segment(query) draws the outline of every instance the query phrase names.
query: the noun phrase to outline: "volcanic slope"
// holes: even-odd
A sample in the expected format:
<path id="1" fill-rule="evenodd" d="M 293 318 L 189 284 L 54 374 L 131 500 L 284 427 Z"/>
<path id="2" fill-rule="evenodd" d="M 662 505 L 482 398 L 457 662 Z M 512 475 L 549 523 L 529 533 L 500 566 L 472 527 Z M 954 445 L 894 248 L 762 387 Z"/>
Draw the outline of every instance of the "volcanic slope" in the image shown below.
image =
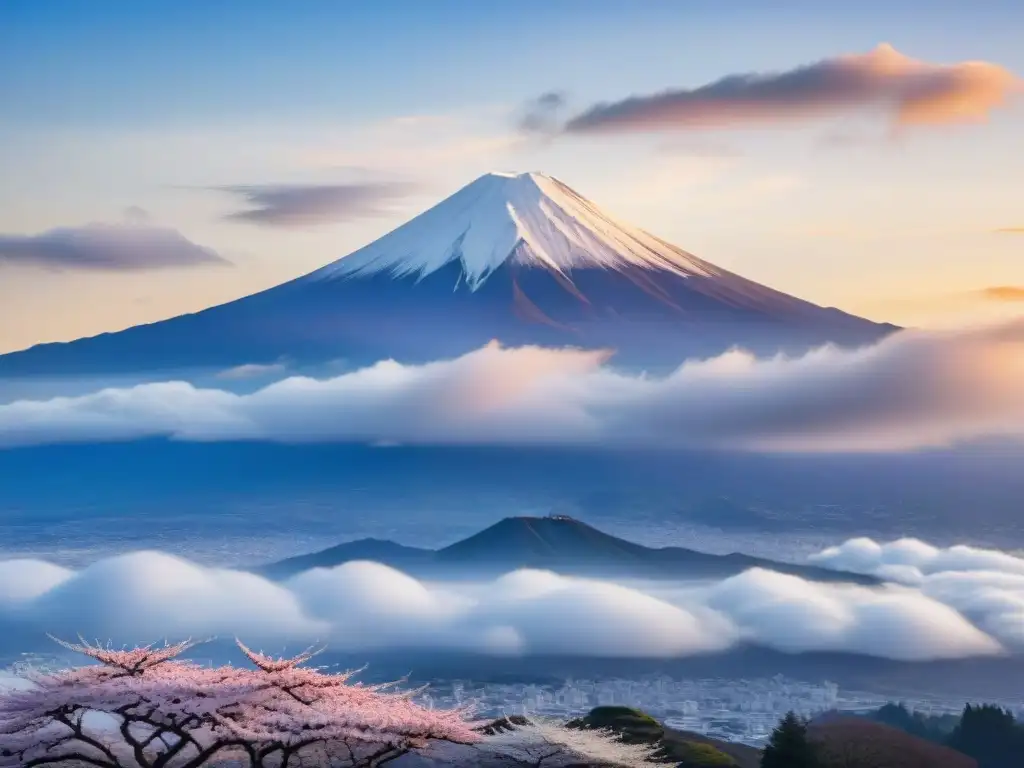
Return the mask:
<path id="1" fill-rule="evenodd" d="M 829 342 L 848 347 L 872 342 L 897 329 L 804 301 L 727 272 L 642 230 L 620 222 L 555 178 L 537 173 L 491 174 L 481 177 L 380 239 L 310 274 L 268 290 L 197 313 L 72 342 L 42 345 L 0 357 L 0 377 L 225 369 L 241 365 L 286 362 L 297 368 L 333 361 L 355 366 L 390 358 L 412 363 L 460 355 L 496 339 L 506 345 L 530 344 L 614 349 L 617 365 L 651 369 L 673 368 L 688 357 L 714 355 L 738 345 L 760 354 L 795 353 Z"/>

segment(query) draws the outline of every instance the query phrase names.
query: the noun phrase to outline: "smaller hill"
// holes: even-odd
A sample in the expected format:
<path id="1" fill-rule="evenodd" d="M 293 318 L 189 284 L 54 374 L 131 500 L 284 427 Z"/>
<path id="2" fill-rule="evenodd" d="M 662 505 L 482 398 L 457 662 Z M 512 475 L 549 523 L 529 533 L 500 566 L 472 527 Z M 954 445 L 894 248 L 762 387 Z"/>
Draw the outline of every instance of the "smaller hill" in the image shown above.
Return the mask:
<path id="1" fill-rule="evenodd" d="M 376 539 L 355 541 L 255 568 L 258 573 L 280 580 L 315 567 L 329 568 L 354 560 L 374 560 L 422 577 L 465 576 L 491 576 L 522 568 L 550 569 L 574 575 L 666 579 L 726 578 L 753 568 L 763 568 L 818 581 L 876 584 L 877 580 L 870 576 L 841 572 L 815 566 L 780 562 L 738 553 L 719 555 L 678 547 L 651 548 L 611 535 L 564 514 L 545 517 L 508 517 L 469 537 L 438 550 L 419 549 Z"/>
<path id="2" fill-rule="evenodd" d="M 640 710 L 619 706 L 602 706 L 594 709 L 584 717 L 570 722 L 570 726 L 593 728 L 606 728 L 622 734 L 623 740 L 633 743 L 659 745 L 658 755 L 665 763 L 677 765 L 681 768 L 702 768 L 706 766 L 736 766 L 740 768 L 758 768 L 760 761 L 760 750 L 749 746 L 709 738 L 700 734 L 669 728 Z"/>
<path id="3" fill-rule="evenodd" d="M 467 564 L 478 563 L 493 563 L 496 557 L 517 565 L 543 565 L 554 561 L 578 563 L 642 562 L 649 549 L 605 533 L 569 516 L 559 515 L 547 517 L 509 517 L 470 537 L 437 551 L 437 561 Z"/>
<path id="4" fill-rule="evenodd" d="M 370 560 L 383 563 L 398 568 L 405 569 L 429 563 L 436 554 L 432 550 L 409 547 L 387 540 L 367 538 L 344 543 L 316 552 L 289 558 L 260 567 L 256 570 L 263 575 L 273 579 L 284 579 L 296 574 L 319 567 L 331 567 L 355 560 Z"/>
<path id="5" fill-rule="evenodd" d="M 810 737 L 821 746 L 823 762 L 826 768 L 929 768 L 978 768 L 978 764 L 974 759 L 947 747 L 939 745 L 892 727 L 860 717 L 848 717 L 833 715 L 811 723 L 809 730 Z"/>

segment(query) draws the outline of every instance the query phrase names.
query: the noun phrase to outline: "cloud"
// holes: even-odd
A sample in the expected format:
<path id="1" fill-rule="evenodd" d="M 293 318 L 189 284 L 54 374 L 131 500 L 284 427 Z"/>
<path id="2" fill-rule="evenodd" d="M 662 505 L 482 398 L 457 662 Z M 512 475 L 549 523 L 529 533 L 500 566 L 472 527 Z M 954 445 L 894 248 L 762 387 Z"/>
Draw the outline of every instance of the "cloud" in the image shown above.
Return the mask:
<path id="1" fill-rule="evenodd" d="M 212 250 L 192 242 L 175 229 L 150 225 L 137 220 L 121 224 L 90 224 L 79 227 L 57 228 L 33 235 L 0 234 L 0 266 L 22 264 L 60 269 L 128 271 L 206 265 L 230 265 L 228 261 Z"/>
<path id="2" fill-rule="evenodd" d="M 622 583 L 565 576 L 545 571 L 519 570 L 488 582 L 424 582 L 377 562 L 351 562 L 334 568 L 311 570 L 280 584 L 243 572 L 199 566 L 186 560 L 150 550 L 101 560 L 79 571 L 63 571 L 37 559 L 0 562 L 6 576 L 25 586 L 19 593 L 0 597 L 0 637 L 37 637 L 42 644 L 45 633 L 109 638 L 115 643 L 139 643 L 164 638 L 242 635 L 257 644 L 326 641 L 333 650 L 448 649 L 504 655 L 561 654 L 576 656 L 667 658 L 722 651 L 746 642 L 786 651 L 840 651 L 908 660 L 986 656 L 1021 649 L 1018 630 L 999 631 L 1003 606 L 982 607 L 982 596 L 965 590 L 948 590 L 960 602 L 975 600 L 979 616 L 993 627 L 991 634 L 978 628 L 939 597 L 897 584 L 872 588 L 811 582 L 758 568 L 722 581 L 679 583 Z"/>
<path id="3" fill-rule="evenodd" d="M 293 376 L 244 396 L 217 389 L 201 389 L 184 382 L 162 382 L 123 388 L 110 388 L 79 397 L 67 397 L 44 401 L 17 401 L 0 407 L 0 444 L 12 445 L 67 440 L 123 439 L 151 435 L 168 435 L 190 440 L 245 439 L 271 439 L 295 442 L 334 440 L 365 442 L 480 442 L 557 441 L 566 419 L 548 425 L 536 422 L 537 412 L 522 427 L 516 424 L 519 409 L 546 411 L 543 384 L 596 372 L 608 356 L 605 352 L 532 348 L 504 349 L 495 344 L 456 359 L 410 367 L 391 361 L 324 380 Z M 588 428 L 584 418 L 569 435 Z"/>
<path id="4" fill-rule="evenodd" d="M 1021 89 L 1021 81 L 1005 68 L 987 62 L 973 61 L 949 65 L 930 64 L 907 57 L 885 43 L 867 53 L 838 56 L 786 71 L 763 74 L 735 74 L 693 89 L 678 89 L 595 105 L 565 123 L 566 133 L 583 133 L 694 129 L 711 129 L 827 117 L 853 112 L 883 111 L 896 127 L 977 122 L 986 119 L 989 113 Z"/>
<path id="5" fill-rule="evenodd" d="M 225 186 L 218 189 L 240 196 L 253 207 L 228 214 L 227 219 L 265 225 L 289 227 L 331 223 L 393 213 L 392 203 L 411 195 L 415 188 L 412 184 L 396 182 L 360 182 L 334 185 L 243 185 Z"/>
<path id="6" fill-rule="evenodd" d="M 1024 227 L 1006 227 L 1004 228 L 1000 228 L 995 230 L 996 233 L 1003 234 L 1024 234 Z"/>
<path id="7" fill-rule="evenodd" d="M 738 350 L 707 360 L 691 360 L 666 377 L 624 373 L 608 367 L 609 352 L 529 347 L 509 349 L 494 343 L 456 359 L 411 366 L 389 361 L 327 379 L 292 376 L 245 395 L 173 381 L 109 388 L 79 396 L 0 404 L 0 446 L 58 442 L 118 440 L 155 436 L 201 441 L 248 439 L 293 442 L 329 441 L 380 444 L 540 444 L 714 448 L 771 451 L 900 451 L 994 437 L 1024 438 L 1024 323 L 1019 322 L 965 332 L 898 332 L 874 346 L 849 351 L 826 346 L 799 358 L 759 359 Z"/>
<path id="8" fill-rule="evenodd" d="M 231 380 L 257 378 L 282 374 L 287 370 L 287 365 L 283 363 L 263 364 L 250 363 L 237 366 L 219 372 L 216 377 L 220 379 Z"/>
<path id="9" fill-rule="evenodd" d="M 888 315 L 899 312 L 925 313 L 931 317 L 932 321 L 945 320 L 949 323 L 956 323 L 957 318 L 977 318 L 979 310 L 990 310 L 1000 305 L 1009 305 L 1024 301 L 1024 286 L 1005 285 L 955 291 L 952 292 L 899 297 L 883 297 L 870 301 L 869 305 L 877 314 Z M 822 230 L 816 232 L 807 230 L 801 234 L 808 237 L 842 237 L 848 239 L 856 234 L 839 230 L 830 231 Z"/>
<path id="10" fill-rule="evenodd" d="M 1002 302 L 1017 302 L 1024 301 L 1024 287 L 1020 286 L 1005 286 L 993 286 L 983 289 L 979 292 L 984 299 Z"/>
<path id="11" fill-rule="evenodd" d="M 55 587 L 73 576 L 73 572 L 65 568 L 40 561 L 14 560 L 0 560 L 0 605 L 10 605 L 15 603 L 33 599 Z M 32 578 L 26 578 L 26 569 Z"/>
<path id="12" fill-rule="evenodd" d="M 148 211 L 138 206 L 128 206 L 123 210 L 123 215 L 126 222 L 134 224 L 142 224 L 150 221 L 151 217 Z"/>
<path id="13" fill-rule="evenodd" d="M 518 125 L 519 129 L 526 133 L 533 134 L 550 135 L 558 132 L 561 113 L 567 105 L 567 99 L 564 93 L 552 91 L 530 100 L 524 107 Z"/>
<path id="14" fill-rule="evenodd" d="M 880 544 L 869 538 L 855 538 L 833 547 L 828 548 L 812 556 L 810 562 L 832 569 L 873 575 L 910 584 L 921 584 L 928 576 L 953 572 L 984 572 L 1006 574 L 1024 578 L 1024 558 L 1000 551 L 961 545 L 945 548 L 938 548 L 916 539 L 907 538 Z"/>
<path id="15" fill-rule="evenodd" d="M 847 652 L 910 661 L 960 656 L 989 655 L 1003 650 L 1000 643 L 968 622 L 955 610 L 914 590 L 889 587 L 877 589 L 839 585 L 827 586 L 784 574 L 755 569 L 727 580 L 711 589 L 708 595 L 708 605 L 723 612 L 738 626 L 747 641 L 788 652 L 817 651 Z"/>
<path id="16" fill-rule="evenodd" d="M 999 639 L 1004 646 L 1018 650 L 1024 649 L 1024 557 L 1004 552 L 962 545 L 940 548 L 915 539 L 903 539 L 881 544 L 868 538 L 856 538 L 826 549 L 810 558 L 815 564 L 840 570 L 874 575 L 915 588 L 919 592 L 956 610 L 981 630 Z"/>

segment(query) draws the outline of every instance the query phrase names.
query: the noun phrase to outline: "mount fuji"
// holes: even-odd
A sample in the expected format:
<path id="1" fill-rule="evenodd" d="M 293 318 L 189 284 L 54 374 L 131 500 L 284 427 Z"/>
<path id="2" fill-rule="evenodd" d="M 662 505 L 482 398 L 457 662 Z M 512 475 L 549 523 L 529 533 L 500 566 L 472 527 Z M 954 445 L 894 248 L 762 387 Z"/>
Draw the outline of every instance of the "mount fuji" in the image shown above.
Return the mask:
<path id="1" fill-rule="evenodd" d="M 538 173 L 512 174 L 491 173 L 483 176 L 380 239 L 316 271 L 277 287 L 193 314 L 66 343 L 44 344 L 0 357 L 0 379 L 44 376 L 130 374 L 225 370 L 234 366 L 272 364 L 284 360 L 299 368 L 339 360 L 352 367 L 390 358 L 412 363 L 460 355 L 494 340 L 509 345 L 571 346 L 615 349 L 617 365 L 654 369 L 675 367 L 688 357 L 713 355 L 737 345 L 760 354 L 801 351 L 829 342 L 844 346 L 868 344 L 897 329 L 786 295 L 714 266 L 644 231 L 620 222 L 555 178 Z"/>

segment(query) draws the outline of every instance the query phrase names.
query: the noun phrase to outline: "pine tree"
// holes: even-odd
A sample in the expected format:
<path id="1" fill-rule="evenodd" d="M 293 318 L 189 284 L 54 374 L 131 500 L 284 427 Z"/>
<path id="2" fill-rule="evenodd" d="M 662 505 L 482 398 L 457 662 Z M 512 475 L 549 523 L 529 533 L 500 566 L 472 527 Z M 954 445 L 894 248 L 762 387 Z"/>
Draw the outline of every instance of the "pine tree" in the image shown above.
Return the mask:
<path id="1" fill-rule="evenodd" d="M 761 768 L 818 768 L 822 765 L 814 745 L 808 738 L 806 723 L 790 711 L 773 731 L 762 756 Z"/>
<path id="2" fill-rule="evenodd" d="M 947 745 L 975 759 L 981 768 L 1016 768 L 1022 764 L 1021 757 L 1024 752 L 1024 729 L 1016 722 L 1012 713 L 995 705 L 967 705 L 959 723 L 947 741 Z"/>

